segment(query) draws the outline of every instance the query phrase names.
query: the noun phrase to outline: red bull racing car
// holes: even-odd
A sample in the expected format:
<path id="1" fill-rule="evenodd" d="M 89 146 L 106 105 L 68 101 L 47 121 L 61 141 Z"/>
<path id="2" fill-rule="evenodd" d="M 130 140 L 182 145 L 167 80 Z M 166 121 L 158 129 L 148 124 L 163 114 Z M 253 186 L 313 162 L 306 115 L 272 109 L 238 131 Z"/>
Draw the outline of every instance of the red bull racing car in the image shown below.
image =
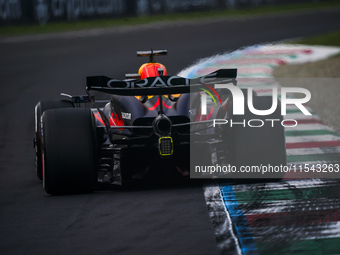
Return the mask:
<path id="1" fill-rule="evenodd" d="M 102 76 L 87 77 L 86 95 L 81 96 L 61 95 L 66 96 L 63 100 L 40 101 L 35 108 L 35 133 L 34 144 L 36 156 L 37 177 L 42 180 L 45 191 L 50 194 L 85 193 L 94 191 L 98 182 L 107 182 L 120 185 L 129 180 L 154 178 L 158 179 L 189 176 L 193 178 L 231 178 L 237 179 L 266 178 L 282 178 L 281 175 L 246 175 L 239 176 L 234 172 L 219 171 L 212 172 L 206 171 L 207 167 L 217 166 L 221 167 L 232 166 L 239 170 L 240 166 L 267 164 L 278 165 L 286 165 L 285 139 L 283 127 L 278 125 L 274 127 L 269 123 L 254 129 L 247 125 L 225 125 L 230 121 L 245 123 L 249 120 L 273 119 L 282 120 L 279 107 L 269 116 L 254 116 L 245 104 L 244 115 L 233 115 L 235 96 L 227 89 L 221 88 L 215 84 L 228 84 L 237 87 L 237 69 L 221 69 L 197 79 L 188 79 L 177 76 L 169 76 L 164 65 L 155 62 L 155 56 L 167 55 L 167 50 L 137 51 L 138 56 L 149 57 L 149 62 L 140 67 L 138 74 L 127 74 L 126 79 L 120 80 Z M 258 109 L 267 109 L 271 107 L 272 101 L 271 97 L 261 97 L 253 93 L 253 106 Z M 111 95 L 106 102 L 95 100 L 92 91 L 102 92 Z M 248 95 L 244 90 L 240 90 L 246 99 Z"/>

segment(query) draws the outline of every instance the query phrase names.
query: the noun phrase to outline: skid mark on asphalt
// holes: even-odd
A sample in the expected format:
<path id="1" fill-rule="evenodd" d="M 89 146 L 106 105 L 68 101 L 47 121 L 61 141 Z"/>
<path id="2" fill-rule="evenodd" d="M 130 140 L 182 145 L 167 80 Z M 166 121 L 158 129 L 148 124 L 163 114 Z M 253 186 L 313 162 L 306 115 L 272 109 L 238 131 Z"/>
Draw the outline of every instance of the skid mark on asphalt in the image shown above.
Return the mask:
<path id="1" fill-rule="evenodd" d="M 215 196 L 211 196 L 205 187 L 205 194 L 210 216 L 215 228 L 217 242 L 221 254 L 233 254 L 237 253 L 250 254 L 340 254 L 340 226 L 340 179 L 328 179 L 310 178 L 312 173 L 300 173 L 288 172 L 284 181 L 276 183 L 264 183 L 244 185 L 234 185 L 230 183 L 221 183 L 208 189 L 215 190 Z M 283 45 L 261 45 L 246 48 L 233 52 L 201 60 L 194 65 L 182 71 L 178 75 L 190 78 L 194 78 L 214 71 L 221 68 L 238 68 L 238 86 L 245 88 L 250 86 L 260 95 L 270 95 L 273 87 L 277 87 L 280 98 L 280 86 L 272 76 L 272 69 L 279 65 L 301 63 L 320 60 L 339 52 L 340 48 L 330 47 L 318 47 Z M 321 121 L 319 117 L 309 108 L 311 116 L 304 115 L 295 105 L 287 106 L 286 125 L 289 119 L 296 119 L 298 124 L 296 127 L 286 128 L 286 137 L 287 159 L 288 165 L 300 166 L 322 164 L 340 164 L 340 135 L 335 132 Z M 221 201 L 225 207 L 221 207 Z"/>

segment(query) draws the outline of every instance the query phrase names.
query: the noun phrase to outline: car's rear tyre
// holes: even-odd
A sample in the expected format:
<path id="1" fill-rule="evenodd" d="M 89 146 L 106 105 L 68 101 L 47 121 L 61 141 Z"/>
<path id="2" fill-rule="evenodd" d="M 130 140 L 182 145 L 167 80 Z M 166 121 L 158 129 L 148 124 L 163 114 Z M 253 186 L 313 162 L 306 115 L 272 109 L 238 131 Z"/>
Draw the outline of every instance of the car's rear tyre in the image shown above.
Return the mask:
<path id="1" fill-rule="evenodd" d="M 34 145 L 35 143 L 36 165 L 36 171 L 37 177 L 41 180 L 43 179 L 42 166 L 42 157 L 41 142 L 40 125 L 41 121 L 41 117 L 44 111 L 52 109 L 63 108 L 73 108 L 74 106 L 72 102 L 64 100 L 51 100 L 49 101 L 42 101 L 38 103 L 35 107 L 35 140 Z"/>
<path id="2" fill-rule="evenodd" d="M 52 109 L 44 112 L 42 118 L 43 162 L 43 172 L 44 176 L 43 181 L 44 188 L 47 193 L 55 195 L 61 194 L 80 193 L 90 193 L 94 191 L 97 178 L 97 174 L 95 170 L 97 145 L 95 131 L 95 124 L 94 117 L 90 109 Z"/>
<path id="3" fill-rule="evenodd" d="M 229 128 L 229 149 L 231 166 L 236 166 L 236 170 L 246 169 L 252 172 L 246 172 L 239 174 L 233 179 L 237 183 L 242 183 L 265 182 L 281 180 L 285 175 L 283 168 L 286 164 L 286 152 L 284 127 L 280 124 L 283 119 L 281 112 L 280 101 L 274 113 L 264 116 L 259 116 L 250 112 L 247 103 L 246 91 L 244 89 L 245 99 L 245 115 L 232 115 L 232 106 L 230 106 L 228 111 L 234 124 L 245 122 L 245 128 L 243 124 L 237 124 Z M 253 95 L 253 104 L 255 109 L 262 110 L 270 109 L 272 105 L 272 97 L 268 96 L 261 96 Z M 264 123 L 262 127 L 252 127 L 249 125 L 256 126 L 260 126 Z M 268 171 L 264 173 L 264 166 Z M 273 122 L 268 120 L 276 120 Z M 260 170 L 260 172 L 255 171 Z"/>

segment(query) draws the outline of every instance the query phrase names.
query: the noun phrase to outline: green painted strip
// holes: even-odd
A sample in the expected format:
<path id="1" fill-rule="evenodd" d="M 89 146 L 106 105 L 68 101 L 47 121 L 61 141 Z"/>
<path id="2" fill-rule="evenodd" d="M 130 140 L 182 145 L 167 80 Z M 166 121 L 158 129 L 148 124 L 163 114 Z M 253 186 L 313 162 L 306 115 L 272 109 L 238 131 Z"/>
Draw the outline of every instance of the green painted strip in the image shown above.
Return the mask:
<path id="1" fill-rule="evenodd" d="M 330 187 L 317 187 L 315 188 L 310 188 L 292 189 L 270 190 L 258 190 L 255 192 L 253 191 L 235 192 L 236 199 L 239 204 L 244 203 L 252 203 L 255 201 L 259 202 L 260 201 L 264 202 L 273 201 L 284 200 L 307 199 L 328 198 L 332 195 L 336 198 L 340 196 L 336 193 L 332 194 L 330 191 Z"/>
<path id="2" fill-rule="evenodd" d="M 272 242 L 256 243 L 259 254 L 283 254 L 306 255 L 317 255 L 324 254 L 322 255 L 333 254 L 340 254 L 340 238 L 327 238 L 325 239 L 318 239 L 302 240 L 293 242 L 289 241 L 287 242 L 283 241 L 277 242 Z"/>
<path id="3" fill-rule="evenodd" d="M 339 161 L 340 163 L 340 154 L 338 153 L 329 153 L 327 154 L 319 154 L 301 155 L 288 155 L 287 158 L 287 162 L 291 163 L 300 162 L 307 162 L 312 161 L 310 162 L 316 161 L 320 162 L 321 161 L 331 161 L 329 162 L 335 161 Z"/>
<path id="4" fill-rule="evenodd" d="M 300 109 L 287 109 L 286 112 L 288 114 L 296 113 L 300 113 L 303 114 Z M 313 115 L 315 115 L 315 112 L 311 111 L 308 111 Z"/>
<path id="5" fill-rule="evenodd" d="M 287 136 L 305 136 L 322 135 L 329 135 L 339 136 L 340 138 L 340 135 L 333 131 L 329 130 L 294 130 L 290 131 L 286 131 L 285 134 Z"/>

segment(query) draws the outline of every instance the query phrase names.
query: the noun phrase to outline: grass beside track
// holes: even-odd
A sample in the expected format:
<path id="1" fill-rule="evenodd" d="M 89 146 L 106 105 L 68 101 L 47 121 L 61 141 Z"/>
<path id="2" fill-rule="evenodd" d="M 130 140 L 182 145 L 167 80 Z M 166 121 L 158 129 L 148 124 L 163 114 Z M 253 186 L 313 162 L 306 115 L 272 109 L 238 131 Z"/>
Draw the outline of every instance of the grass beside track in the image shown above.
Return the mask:
<path id="1" fill-rule="evenodd" d="M 292 86 L 303 87 L 309 90 L 312 96 L 312 100 L 307 103 L 316 113 L 321 118 L 323 122 L 330 126 L 340 135 L 340 108 L 339 104 L 340 98 L 340 53 L 327 59 L 315 62 L 300 64 L 281 66 L 275 68 L 273 74 L 275 78 L 338 78 L 332 82 L 328 82 L 326 86 L 321 86 L 317 83 L 321 79 L 314 79 L 314 83 L 309 79 L 298 79 L 295 81 L 299 84 L 291 84 Z M 305 38 L 291 43 L 312 45 L 335 46 L 340 47 L 340 31 L 336 32 Z"/>
<path id="2" fill-rule="evenodd" d="M 340 8 L 340 1 L 336 0 L 327 0 L 325 1 L 321 1 L 306 3 L 284 4 L 279 5 L 263 6 L 240 9 L 229 9 L 229 10 L 198 12 L 165 14 L 139 17 L 117 18 L 119 19 L 101 19 L 89 21 L 65 22 L 59 22 L 49 23 L 45 25 L 25 25 L 0 27 L 0 36 L 10 36 L 47 33 L 56 32 L 74 31 L 87 29 L 102 28 L 107 28 L 119 26 L 131 26 L 144 24 L 148 24 L 156 22 L 166 22 L 195 20 L 216 18 L 229 18 L 241 16 L 254 16 L 268 14 L 281 14 L 309 10 L 317 10 L 331 8 Z"/>
<path id="3" fill-rule="evenodd" d="M 274 71 L 274 76 L 277 78 L 340 78 L 340 53 L 327 59 L 316 62 L 312 62 L 308 63 L 283 66 L 277 67 Z M 296 44 L 330 46 L 340 47 L 340 31 L 338 31 L 329 33 L 316 36 L 308 37 L 295 41 L 289 42 L 292 44 Z"/>
<path id="4" fill-rule="evenodd" d="M 333 32 L 321 35 L 304 38 L 303 39 L 292 42 L 292 43 L 297 44 L 316 45 L 331 46 L 339 46 L 340 48 L 340 31 L 335 31 L 337 32 Z"/>

